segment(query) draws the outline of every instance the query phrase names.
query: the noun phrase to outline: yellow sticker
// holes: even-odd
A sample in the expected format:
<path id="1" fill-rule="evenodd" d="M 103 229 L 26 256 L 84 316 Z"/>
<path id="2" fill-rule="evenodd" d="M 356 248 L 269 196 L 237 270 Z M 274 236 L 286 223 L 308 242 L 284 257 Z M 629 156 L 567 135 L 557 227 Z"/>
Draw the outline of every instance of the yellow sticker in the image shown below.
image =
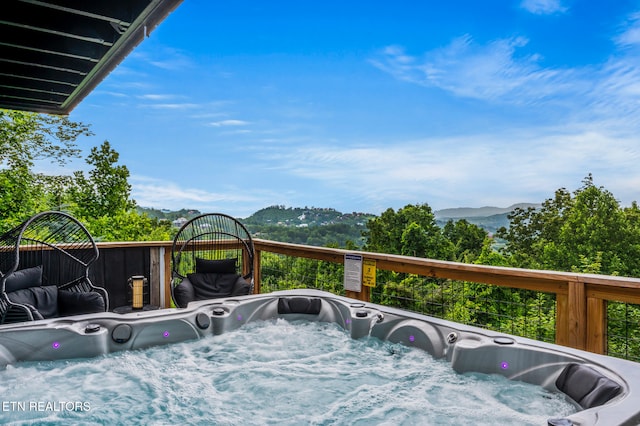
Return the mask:
<path id="1" fill-rule="evenodd" d="M 376 287 L 376 260 L 372 259 L 364 259 L 363 262 L 362 285 L 369 287 Z"/>

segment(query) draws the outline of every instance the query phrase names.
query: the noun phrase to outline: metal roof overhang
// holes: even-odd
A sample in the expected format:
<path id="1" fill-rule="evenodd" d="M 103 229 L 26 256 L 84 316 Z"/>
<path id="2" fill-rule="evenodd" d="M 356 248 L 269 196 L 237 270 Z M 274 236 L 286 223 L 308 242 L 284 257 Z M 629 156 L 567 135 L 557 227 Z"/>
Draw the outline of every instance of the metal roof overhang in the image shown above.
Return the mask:
<path id="1" fill-rule="evenodd" d="M 183 0 L 3 0 L 0 18 L 0 108 L 63 115 L 67 114 L 103 80 L 128 54 L 180 4 Z"/>

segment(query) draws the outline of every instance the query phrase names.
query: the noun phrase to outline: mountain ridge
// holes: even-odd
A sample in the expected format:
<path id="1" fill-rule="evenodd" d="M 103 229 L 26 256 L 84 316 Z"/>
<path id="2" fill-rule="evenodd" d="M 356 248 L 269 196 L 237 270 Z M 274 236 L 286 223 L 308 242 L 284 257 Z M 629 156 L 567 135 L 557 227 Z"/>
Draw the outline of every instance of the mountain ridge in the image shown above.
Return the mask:
<path id="1" fill-rule="evenodd" d="M 485 206 L 477 208 L 471 207 L 467 207 L 451 208 L 434 211 L 434 214 L 437 219 L 457 219 L 479 217 L 488 217 L 498 215 L 508 214 L 517 208 L 521 208 L 525 209 L 530 207 L 539 208 L 541 204 L 529 203 L 517 203 L 505 208 L 492 206 Z"/>
<path id="2" fill-rule="evenodd" d="M 327 228 L 322 233 L 337 232 L 341 234 L 350 234 L 351 239 L 355 241 L 360 240 L 359 236 L 366 227 L 367 221 L 377 216 L 373 214 L 359 212 L 343 213 L 333 208 L 303 207 L 286 207 L 282 205 L 273 205 L 259 210 L 245 218 L 239 218 L 251 231 L 265 234 L 282 233 L 277 228 Z M 517 203 L 507 207 L 484 206 L 476 208 L 472 207 L 451 208 L 434 211 L 435 220 L 439 227 L 444 227 L 448 221 L 465 220 L 482 228 L 491 233 L 495 233 L 499 229 L 511 225 L 508 216 L 515 208 L 539 208 L 541 204 L 525 203 Z M 200 214 L 200 211 L 193 209 L 182 209 L 177 211 L 161 210 L 139 207 L 138 210 L 158 219 L 163 219 L 173 221 L 180 218 L 189 219 Z M 288 239 L 297 238 L 290 231 Z M 300 229 L 298 234 L 304 235 L 305 231 Z"/>
<path id="3" fill-rule="evenodd" d="M 262 222 L 275 224 L 280 221 L 291 224 L 299 224 L 303 222 L 318 224 L 323 224 L 354 220 L 361 221 L 378 215 L 369 213 L 359 212 L 343 213 L 333 208 L 303 207 L 286 207 L 282 205 L 275 205 L 263 208 L 240 220 L 256 223 Z M 435 218 L 440 222 L 452 219 L 494 218 L 498 216 L 504 217 L 517 208 L 540 208 L 541 204 L 529 203 L 517 203 L 507 207 L 486 206 L 480 207 L 466 207 L 448 208 L 434 211 Z M 179 217 L 184 217 L 188 219 L 202 213 L 197 209 L 183 209 L 175 211 L 157 209 L 145 207 L 138 207 L 139 213 L 145 213 L 154 218 L 161 219 L 175 220 Z"/>

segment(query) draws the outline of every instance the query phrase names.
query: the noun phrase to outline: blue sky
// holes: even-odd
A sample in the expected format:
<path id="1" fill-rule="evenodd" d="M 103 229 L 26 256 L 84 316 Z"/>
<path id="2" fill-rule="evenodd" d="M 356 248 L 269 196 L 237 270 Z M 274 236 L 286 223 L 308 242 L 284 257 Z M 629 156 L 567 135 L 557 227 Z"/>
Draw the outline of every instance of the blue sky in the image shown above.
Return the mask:
<path id="1" fill-rule="evenodd" d="M 518 202 L 543 202 L 561 187 L 574 191 L 589 173 L 626 206 L 640 196 L 640 1 L 587 0 L 345 1 L 234 1 L 186 0 L 143 42 L 69 116 L 90 125 L 96 136 L 79 141 L 84 153 L 108 139 L 131 172 L 132 196 L 141 206 L 172 209 L 193 208 L 244 217 L 269 205 L 332 207 L 345 212 L 360 211 L 378 214 L 390 207 L 397 209 L 409 204 L 427 203 L 435 210 L 454 207 L 508 206 Z"/>

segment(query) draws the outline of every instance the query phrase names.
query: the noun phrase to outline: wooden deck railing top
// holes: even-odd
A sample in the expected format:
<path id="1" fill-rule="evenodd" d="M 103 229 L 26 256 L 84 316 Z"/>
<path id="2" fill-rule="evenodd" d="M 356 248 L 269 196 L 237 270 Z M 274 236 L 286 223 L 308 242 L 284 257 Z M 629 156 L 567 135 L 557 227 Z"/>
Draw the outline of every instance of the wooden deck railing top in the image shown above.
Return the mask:
<path id="1" fill-rule="evenodd" d="M 470 264 L 380 253 L 360 252 L 364 259 L 374 259 L 378 269 L 415 274 L 424 276 L 489 284 L 512 288 L 552 293 L 556 294 L 556 343 L 603 354 L 606 348 L 606 302 L 613 301 L 640 305 L 640 279 L 636 278 L 528 269 Z M 255 291 L 260 292 L 261 271 L 260 267 L 261 253 L 266 252 L 338 263 L 343 263 L 345 254 L 355 252 L 348 250 L 287 243 L 258 239 L 254 239 L 256 253 L 254 271 Z M 100 249 L 148 246 L 152 252 L 155 274 L 150 280 L 153 293 L 166 295 L 170 279 L 171 241 L 153 242 L 98 243 Z M 351 292 L 348 296 L 367 301 L 369 296 L 367 291 L 359 294 Z M 171 298 L 160 298 L 166 305 Z"/>

